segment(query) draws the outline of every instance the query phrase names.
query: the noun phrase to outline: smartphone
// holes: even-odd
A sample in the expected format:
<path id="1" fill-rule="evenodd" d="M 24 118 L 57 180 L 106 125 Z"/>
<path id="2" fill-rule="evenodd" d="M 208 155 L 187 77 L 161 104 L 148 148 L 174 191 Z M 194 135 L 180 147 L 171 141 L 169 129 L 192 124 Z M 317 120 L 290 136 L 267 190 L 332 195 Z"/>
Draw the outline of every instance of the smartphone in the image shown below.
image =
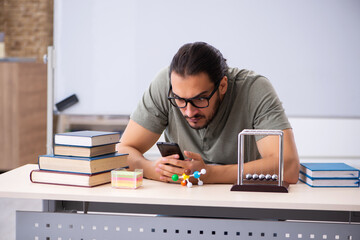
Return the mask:
<path id="1" fill-rule="evenodd" d="M 163 157 L 170 156 L 168 155 L 178 154 L 180 160 L 184 160 L 184 157 L 182 153 L 178 144 L 177 143 L 167 142 L 157 142 L 157 147 L 158 147 L 160 152 L 162 156 Z"/>

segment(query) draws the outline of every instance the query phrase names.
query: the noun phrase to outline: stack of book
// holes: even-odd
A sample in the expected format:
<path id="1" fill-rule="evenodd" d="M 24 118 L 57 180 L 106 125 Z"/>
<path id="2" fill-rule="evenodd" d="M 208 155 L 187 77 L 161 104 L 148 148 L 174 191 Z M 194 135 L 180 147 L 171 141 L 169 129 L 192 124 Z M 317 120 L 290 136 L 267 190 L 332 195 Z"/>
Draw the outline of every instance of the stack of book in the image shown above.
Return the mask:
<path id="1" fill-rule="evenodd" d="M 111 182 L 111 170 L 118 168 L 123 168 L 128 166 L 127 161 L 127 154 L 121 154 L 116 152 L 116 145 L 119 141 L 121 135 L 117 132 L 89 131 L 78 131 L 76 132 L 60 133 L 55 135 L 54 142 L 54 155 L 40 155 L 38 160 L 39 170 L 32 171 L 30 175 L 30 180 L 35 183 L 41 183 L 65 185 L 91 187 Z"/>
<path id="2" fill-rule="evenodd" d="M 299 181 L 303 182 L 312 187 L 359 187 L 359 169 L 357 169 L 344 163 L 302 163 L 300 166 L 300 170 Z"/>

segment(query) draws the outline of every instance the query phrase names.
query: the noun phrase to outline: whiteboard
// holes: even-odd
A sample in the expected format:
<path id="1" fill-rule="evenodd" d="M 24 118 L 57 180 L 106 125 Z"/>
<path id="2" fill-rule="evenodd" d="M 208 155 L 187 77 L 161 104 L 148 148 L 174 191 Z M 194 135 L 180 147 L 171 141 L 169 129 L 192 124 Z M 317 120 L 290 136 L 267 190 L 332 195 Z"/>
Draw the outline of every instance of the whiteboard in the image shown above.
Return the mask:
<path id="1" fill-rule="evenodd" d="M 54 87 L 55 103 L 75 93 L 79 97 L 79 102 L 63 112 L 70 114 L 130 114 L 135 108 L 143 93 L 159 70 L 168 65 L 179 47 L 187 42 L 202 41 L 208 42 L 220 50 L 228 61 L 229 66 L 250 69 L 269 78 L 276 90 L 288 115 L 294 117 L 360 117 L 360 80 L 360 0 L 297 0 L 291 1 L 283 0 L 123 0 L 54 0 L 54 42 L 55 54 Z"/>

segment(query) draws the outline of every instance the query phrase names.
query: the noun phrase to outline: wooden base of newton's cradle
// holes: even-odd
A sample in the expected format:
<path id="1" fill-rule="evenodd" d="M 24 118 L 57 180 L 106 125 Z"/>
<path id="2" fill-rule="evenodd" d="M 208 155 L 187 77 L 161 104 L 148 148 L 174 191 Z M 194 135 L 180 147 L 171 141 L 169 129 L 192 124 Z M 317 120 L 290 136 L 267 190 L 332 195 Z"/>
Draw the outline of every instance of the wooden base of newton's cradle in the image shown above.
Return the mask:
<path id="1" fill-rule="evenodd" d="M 280 185 L 276 184 L 278 182 L 263 182 L 258 184 L 253 182 L 248 181 L 244 181 L 242 185 L 233 185 L 231 189 L 231 191 L 240 191 L 259 192 L 279 192 L 288 193 L 289 184 L 285 182 L 281 183 L 283 184 L 279 186 Z"/>

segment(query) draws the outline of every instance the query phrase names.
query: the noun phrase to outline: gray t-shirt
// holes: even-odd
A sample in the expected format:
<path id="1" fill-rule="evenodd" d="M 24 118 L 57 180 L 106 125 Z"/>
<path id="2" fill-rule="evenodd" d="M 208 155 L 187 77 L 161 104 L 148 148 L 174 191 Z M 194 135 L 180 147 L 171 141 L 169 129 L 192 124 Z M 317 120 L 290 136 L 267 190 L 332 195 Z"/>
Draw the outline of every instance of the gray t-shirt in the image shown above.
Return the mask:
<path id="1" fill-rule="evenodd" d="M 284 129 L 291 128 L 281 103 L 269 80 L 248 70 L 240 70 L 236 68 L 229 68 L 227 73 L 228 81 L 228 88 L 224 98 L 219 107 L 218 111 L 212 120 L 206 128 L 197 130 L 190 127 L 178 108 L 171 105 L 167 98 L 168 91 L 170 86 L 169 71 L 168 67 L 160 71 L 147 90 L 144 94 L 136 109 L 130 117 L 134 121 L 150 131 L 160 134 L 165 130 L 164 134 L 166 141 L 178 143 L 182 151 L 187 150 L 201 154 L 205 163 L 228 164 L 233 164 L 237 163 L 237 153 L 238 149 L 237 136 L 244 129 Z M 245 155 L 246 161 L 253 160 L 260 157 L 259 152 L 257 150 L 254 138 L 249 138 L 250 143 L 245 151 Z"/>

